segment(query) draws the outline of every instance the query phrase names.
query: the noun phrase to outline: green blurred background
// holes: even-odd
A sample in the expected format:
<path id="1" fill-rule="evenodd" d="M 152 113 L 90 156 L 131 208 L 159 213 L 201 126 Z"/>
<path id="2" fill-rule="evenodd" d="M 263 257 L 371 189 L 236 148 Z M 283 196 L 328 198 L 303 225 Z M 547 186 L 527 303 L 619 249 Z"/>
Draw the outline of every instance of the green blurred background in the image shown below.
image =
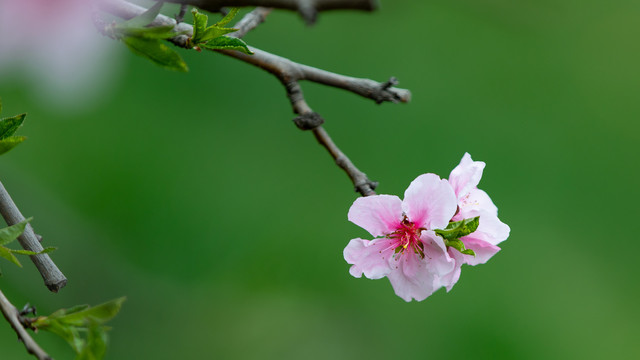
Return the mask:
<path id="1" fill-rule="evenodd" d="M 449 294 L 442 289 L 423 302 L 406 303 L 394 294 L 387 280 L 352 279 L 341 252 L 351 238 L 368 235 L 346 219 L 347 210 L 356 196 L 349 181 L 310 134 L 297 130 L 283 87 L 270 74 L 215 53 L 181 52 L 191 68 L 187 75 L 165 71 L 119 47 L 123 59 L 111 86 L 79 111 L 45 103 L 17 78 L 0 82 L 4 116 L 29 112 L 21 133 L 30 139 L 0 159 L 1 180 L 48 245 L 60 247 L 52 256 L 70 282 L 58 295 L 49 293 L 29 260 L 21 270 L 3 261 L 0 287 L 17 306 L 30 302 L 43 314 L 79 303 L 96 304 L 125 294 L 129 299 L 113 323 L 107 359 L 463 359 L 640 359 L 638 263 L 639 243 L 633 230 L 637 227 L 640 64 L 640 1 L 508 0 L 384 1 L 377 13 L 324 12 L 315 27 L 308 27 L 293 13 L 277 11 L 244 39 L 256 47 L 326 70 L 383 81 L 393 75 L 414 94 L 411 104 L 380 104 L 340 90 L 303 82 L 308 103 L 326 119 L 326 130 L 359 167 L 380 184 L 379 193 L 400 194 L 418 174 L 432 171 L 446 177 L 466 151 L 487 165 L 480 187 L 489 193 L 512 231 L 501 252 L 485 265 L 464 268 L 460 281 Z M 0 359 L 30 359 L 7 323 L 0 323 Z M 65 342 L 45 333 L 35 337 L 57 360 L 74 357 Z"/>

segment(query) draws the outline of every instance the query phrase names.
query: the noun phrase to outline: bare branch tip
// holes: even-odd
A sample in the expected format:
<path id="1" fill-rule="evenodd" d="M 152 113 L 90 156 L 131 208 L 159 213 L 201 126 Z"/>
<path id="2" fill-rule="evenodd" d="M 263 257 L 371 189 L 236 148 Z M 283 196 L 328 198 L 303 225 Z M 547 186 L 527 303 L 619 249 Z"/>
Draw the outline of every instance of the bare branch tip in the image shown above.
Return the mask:
<path id="1" fill-rule="evenodd" d="M 317 11 L 313 3 L 309 1 L 302 1 L 298 6 L 298 11 L 301 16 L 304 20 L 307 25 L 310 26 L 314 25 L 317 19 Z"/>
<path id="2" fill-rule="evenodd" d="M 49 283 L 45 282 L 46 287 L 52 292 L 56 293 L 61 289 L 67 285 L 67 279 L 65 278 L 56 282 Z"/>
<path id="3" fill-rule="evenodd" d="M 375 182 L 367 179 L 365 183 L 364 184 L 360 184 L 355 187 L 355 191 L 359 193 L 363 196 L 365 197 L 367 196 L 376 195 L 375 189 L 378 185 L 378 182 Z"/>

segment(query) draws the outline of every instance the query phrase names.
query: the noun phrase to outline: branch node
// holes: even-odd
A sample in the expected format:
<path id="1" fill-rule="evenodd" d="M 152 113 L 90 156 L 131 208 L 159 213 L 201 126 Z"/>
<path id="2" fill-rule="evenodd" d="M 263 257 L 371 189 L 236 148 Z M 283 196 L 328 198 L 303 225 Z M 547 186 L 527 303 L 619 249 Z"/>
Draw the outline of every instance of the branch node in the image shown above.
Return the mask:
<path id="1" fill-rule="evenodd" d="M 365 174 L 365 177 L 362 182 L 355 184 L 355 186 L 354 190 L 359 193 L 363 196 L 367 196 L 374 195 L 376 194 L 374 190 L 376 189 L 379 183 L 374 181 L 369 180 Z"/>
<path id="2" fill-rule="evenodd" d="M 389 102 L 397 103 L 402 100 L 401 96 L 396 92 L 392 91 L 392 87 L 399 84 L 399 82 L 396 77 L 390 77 L 387 81 L 380 83 L 379 87 L 379 91 L 375 92 L 373 96 L 374 101 L 378 104 L 380 104 L 386 101 L 391 101 Z"/>
<path id="3" fill-rule="evenodd" d="M 324 123 L 324 119 L 316 112 L 312 112 L 310 113 L 302 114 L 293 119 L 293 121 L 297 127 L 301 130 L 311 130 L 316 128 Z"/>
<path id="4" fill-rule="evenodd" d="M 317 19 L 317 11 L 315 5 L 312 0 L 305 1 L 300 1 L 298 7 L 298 11 L 308 26 L 314 25 Z"/>
<path id="5" fill-rule="evenodd" d="M 19 313 L 20 316 L 24 316 L 30 314 L 31 314 L 35 316 L 37 311 L 35 306 L 33 306 L 29 303 L 26 303 L 25 305 Z"/>
<path id="6" fill-rule="evenodd" d="M 381 83 L 381 88 L 382 90 L 386 90 L 393 86 L 398 85 L 399 82 L 397 78 L 392 76 L 385 82 Z"/>

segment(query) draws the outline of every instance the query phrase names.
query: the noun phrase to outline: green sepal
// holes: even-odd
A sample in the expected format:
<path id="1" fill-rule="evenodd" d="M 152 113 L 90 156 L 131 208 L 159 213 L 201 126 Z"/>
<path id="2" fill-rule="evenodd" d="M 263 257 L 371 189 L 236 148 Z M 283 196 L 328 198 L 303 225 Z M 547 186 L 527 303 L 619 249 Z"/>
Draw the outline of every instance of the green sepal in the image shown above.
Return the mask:
<path id="1" fill-rule="evenodd" d="M 455 222 L 450 222 L 446 228 L 442 230 L 435 230 L 436 233 L 446 239 L 454 240 L 472 233 L 478 228 L 479 224 L 479 217 L 474 217 Z"/>
<path id="2" fill-rule="evenodd" d="M 31 217 L 11 226 L 0 229 L 0 246 L 6 245 L 10 243 L 19 237 L 24 231 L 26 226 L 33 218 Z"/>
<path id="3" fill-rule="evenodd" d="M 200 46 L 209 50 L 236 50 L 247 54 L 252 55 L 253 53 L 248 47 L 244 41 L 238 38 L 229 37 L 225 36 L 221 36 L 214 39 Z"/>
<path id="4" fill-rule="evenodd" d="M 238 8 L 232 8 L 227 15 L 226 15 L 218 22 L 214 25 L 221 27 L 227 24 L 236 16 L 240 9 Z"/>
<path id="5" fill-rule="evenodd" d="M 13 135 L 22 125 L 26 114 L 21 114 L 16 116 L 0 119 L 0 139 L 5 139 Z"/>
<path id="6" fill-rule="evenodd" d="M 125 37 L 123 40 L 130 50 L 139 55 L 146 58 L 163 67 L 171 70 L 184 72 L 188 71 L 188 67 L 179 54 L 164 44 L 160 40 L 154 39 L 148 39 L 133 37 Z"/>
<path id="7" fill-rule="evenodd" d="M 459 251 L 459 252 L 463 254 L 475 256 L 475 252 L 474 251 L 470 249 L 466 249 L 466 248 L 463 242 L 459 239 L 455 239 L 449 240 L 451 239 L 445 239 L 444 241 L 446 246 L 448 247 L 452 247 Z"/>

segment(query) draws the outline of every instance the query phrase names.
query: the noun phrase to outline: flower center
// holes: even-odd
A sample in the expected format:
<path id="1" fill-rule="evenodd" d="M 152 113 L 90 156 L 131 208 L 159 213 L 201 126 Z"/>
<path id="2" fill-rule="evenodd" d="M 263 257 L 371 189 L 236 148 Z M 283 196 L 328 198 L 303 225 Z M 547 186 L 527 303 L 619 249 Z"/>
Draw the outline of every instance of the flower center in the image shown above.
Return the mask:
<path id="1" fill-rule="evenodd" d="M 422 260 L 425 256 L 424 251 L 424 246 L 420 239 L 421 232 L 427 229 L 418 227 L 411 221 L 405 215 L 400 227 L 396 231 L 386 236 L 389 238 L 394 240 L 393 246 L 396 254 L 400 253 L 401 255 L 407 249 L 419 255 Z"/>

